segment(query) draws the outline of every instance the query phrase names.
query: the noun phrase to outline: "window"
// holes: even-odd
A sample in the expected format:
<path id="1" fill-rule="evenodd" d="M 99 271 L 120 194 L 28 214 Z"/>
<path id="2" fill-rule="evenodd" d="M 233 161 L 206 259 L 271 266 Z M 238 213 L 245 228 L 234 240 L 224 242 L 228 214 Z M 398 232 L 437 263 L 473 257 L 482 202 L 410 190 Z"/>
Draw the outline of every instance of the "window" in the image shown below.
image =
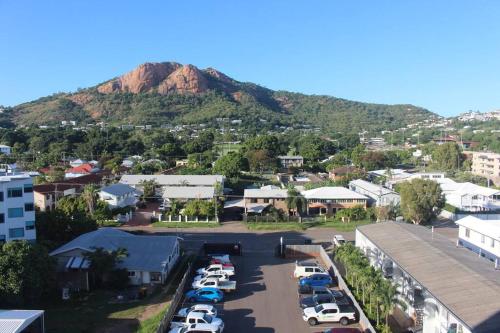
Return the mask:
<path id="1" fill-rule="evenodd" d="M 484 245 L 485 241 L 485 236 L 483 235 L 481 235 L 481 243 L 483 243 Z"/>
<path id="2" fill-rule="evenodd" d="M 264 201 L 264 203 L 269 203 L 270 199 L 268 198 L 266 198 L 262 201 Z"/>
<path id="3" fill-rule="evenodd" d="M 35 221 L 26 221 L 25 224 L 25 229 L 28 230 L 34 230 L 35 228 Z"/>
<path id="4" fill-rule="evenodd" d="M 8 198 L 18 197 L 22 197 L 23 196 L 23 192 L 22 188 L 8 188 L 7 190 L 8 194 Z"/>
<path id="5" fill-rule="evenodd" d="M 34 211 L 34 204 L 32 203 L 25 203 L 25 208 L 23 209 L 27 212 L 32 211 Z"/>
<path id="6" fill-rule="evenodd" d="M 313 268 L 305 268 L 305 272 L 313 272 Z"/>
<path id="7" fill-rule="evenodd" d="M 495 241 L 492 237 L 490 240 L 491 240 L 490 246 L 493 248 L 495 247 Z"/>
<path id="8" fill-rule="evenodd" d="M 4 234 L 0 235 L 0 244 L 2 244 L 6 242 L 6 235 L 2 235 Z"/>
<path id="9" fill-rule="evenodd" d="M 32 193 L 33 191 L 33 185 L 31 184 L 24 184 L 24 193 Z"/>
<path id="10" fill-rule="evenodd" d="M 135 271 L 128 271 L 128 276 L 131 277 L 135 277 L 136 273 Z"/>
<path id="11" fill-rule="evenodd" d="M 24 237 L 24 228 L 12 228 L 10 229 L 9 230 L 9 237 L 12 238 L 20 238 Z"/>
<path id="12" fill-rule="evenodd" d="M 4 200 L 4 193 L 2 190 L 0 193 L 0 202 L 3 202 Z"/>
<path id="13" fill-rule="evenodd" d="M 5 214 L 4 213 L 0 213 L 0 223 L 5 223 Z"/>
<path id="14" fill-rule="evenodd" d="M 8 208 L 8 217 L 11 218 L 23 217 L 23 214 L 24 212 L 22 207 L 18 207 L 20 208 Z"/>
<path id="15" fill-rule="evenodd" d="M 465 233 L 465 235 L 468 239 L 470 236 L 470 229 L 466 228 Z"/>
<path id="16" fill-rule="evenodd" d="M 251 198 L 250 201 L 252 203 L 257 203 L 257 199 L 255 198 Z"/>

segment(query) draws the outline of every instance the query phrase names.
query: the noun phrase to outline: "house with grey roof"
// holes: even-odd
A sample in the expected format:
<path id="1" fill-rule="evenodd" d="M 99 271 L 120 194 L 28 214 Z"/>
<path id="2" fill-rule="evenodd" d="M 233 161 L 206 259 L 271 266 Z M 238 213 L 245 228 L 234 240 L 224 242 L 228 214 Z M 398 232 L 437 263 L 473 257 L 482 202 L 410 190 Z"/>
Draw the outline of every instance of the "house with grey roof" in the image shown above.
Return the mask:
<path id="1" fill-rule="evenodd" d="M 357 179 L 349 182 L 349 189 L 356 192 L 364 195 L 369 198 L 368 205 L 381 206 L 398 205 L 400 202 L 400 195 L 396 192 L 385 187 L 381 185 L 370 182 L 361 179 Z"/>
<path id="2" fill-rule="evenodd" d="M 45 333 L 44 310 L 16 310 L 10 309 L 8 310 L 0 310 L 0 332 L 4 333 Z"/>
<path id="3" fill-rule="evenodd" d="M 130 186 L 125 184 L 118 183 L 116 184 L 112 184 L 101 188 L 99 192 L 99 198 L 107 203 L 111 209 L 116 208 L 123 208 L 129 206 L 133 206 L 137 203 L 138 191 L 134 188 Z"/>
<path id="4" fill-rule="evenodd" d="M 179 258 L 180 252 L 178 237 L 166 236 L 136 235 L 113 228 L 102 228 L 91 232 L 83 234 L 51 252 L 50 255 L 56 259 L 60 286 L 72 289 L 81 289 L 90 290 L 89 279 L 89 271 L 90 263 L 86 255 L 99 247 L 109 251 L 113 251 L 122 248 L 127 250 L 128 256 L 118 263 L 117 268 L 123 268 L 128 271 L 130 284 L 137 285 L 154 283 L 163 284 Z"/>
<path id="5" fill-rule="evenodd" d="M 488 260 L 466 249 L 457 246 L 455 242 L 422 226 L 404 223 L 384 222 L 358 227 L 356 231 L 356 246 L 361 249 L 373 266 L 382 270 L 385 276 L 396 286 L 400 302 L 393 311 L 393 316 L 403 328 L 410 326 L 414 332 L 433 333 L 459 332 L 464 333 L 492 333 L 499 332 L 500 324 L 500 280 L 499 273 Z"/>

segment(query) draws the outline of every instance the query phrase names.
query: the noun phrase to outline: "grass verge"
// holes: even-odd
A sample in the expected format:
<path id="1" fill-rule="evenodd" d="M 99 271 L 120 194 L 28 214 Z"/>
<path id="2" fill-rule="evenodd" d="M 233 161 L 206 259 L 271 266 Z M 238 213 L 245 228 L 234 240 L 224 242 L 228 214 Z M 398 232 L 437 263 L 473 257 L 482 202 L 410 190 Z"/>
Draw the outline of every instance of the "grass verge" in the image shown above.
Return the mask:
<path id="1" fill-rule="evenodd" d="M 301 223 L 295 222 L 249 222 L 245 224 L 249 230 L 258 230 L 265 231 L 280 230 L 299 231 L 303 231 L 308 229 L 312 227 L 331 228 L 335 229 L 337 231 L 346 232 L 353 231 L 359 226 L 369 224 L 374 222 L 369 220 L 352 221 L 348 223 L 334 220 L 328 221 L 309 221 Z"/>
<path id="2" fill-rule="evenodd" d="M 307 224 L 301 224 L 296 222 L 284 223 L 276 222 L 278 223 L 272 222 L 250 222 L 245 224 L 249 230 L 282 230 L 301 231 L 306 230 L 308 226 Z"/>

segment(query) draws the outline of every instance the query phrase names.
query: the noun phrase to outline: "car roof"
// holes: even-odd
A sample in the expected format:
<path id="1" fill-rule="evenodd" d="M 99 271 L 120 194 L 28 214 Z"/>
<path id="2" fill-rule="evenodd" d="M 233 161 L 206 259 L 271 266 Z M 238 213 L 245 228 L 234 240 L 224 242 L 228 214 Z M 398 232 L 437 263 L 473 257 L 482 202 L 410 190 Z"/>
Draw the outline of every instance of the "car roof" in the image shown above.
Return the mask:
<path id="1" fill-rule="evenodd" d="M 190 328 L 193 329 L 200 329 L 213 330 L 217 330 L 217 326 L 213 325 L 214 324 L 202 323 L 197 323 L 199 324 L 194 324 L 190 325 Z"/>
<path id="2" fill-rule="evenodd" d="M 337 309 L 338 307 L 339 306 L 335 303 L 325 303 L 323 304 L 322 305 L 323 309 Z"/>
<path id="3" fill-rule="evenodd" d="M 314 286 L 312 287 L 314 291 L 319 291 L 328 290 L 328 288 L 324 286 Z"/>
<path id="4" fill-rule="evenodd" d="M 336 238 L 339 239 L 345 239 L 343 235 L 338 234 L 333 236 Z"/>
<path id="5" fill-rule="evenodd" d="M 194 318 L 199 319 L 204 317 L 205 315 L 204 313 L 198 312 L 190 312 L 188 315 L 189 318 Z"/>
<path id="6" fill-rule="evenodd" d="M 212 309 L 213 307 L 212 305 L 206 304 L 196 304 L 191 307 L 194 309 Z"/>
<path id="7" fill-rule="evenodd" d="M 330 276 L 330 275 L 326 273 L 317 273 L 310 275 L 310 277 L 317 276 L 331 277 Z"/>

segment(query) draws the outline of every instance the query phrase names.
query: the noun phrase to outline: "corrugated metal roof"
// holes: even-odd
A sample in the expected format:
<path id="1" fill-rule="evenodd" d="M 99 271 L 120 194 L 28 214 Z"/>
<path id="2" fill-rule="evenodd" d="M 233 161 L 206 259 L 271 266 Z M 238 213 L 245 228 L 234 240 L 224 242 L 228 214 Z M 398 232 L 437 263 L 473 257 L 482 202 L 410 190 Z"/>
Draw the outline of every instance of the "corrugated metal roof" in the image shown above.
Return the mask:
<path id="1" fill-rule="evenodd" d="M 303 196 L 307 199 L 333 199 L 331 200 L 338 199 L 367 199 L 367 197 L 363 195 L 343 187 L 321 187 L 301 192 Z"/>
<path id="2" fill-rule="evenodd" d="M 164 190 L 163 194 L 163 198 L 168 199 L 209 199 L 214 198 L 215 194 L 215 188 L 211 186 L 167 186 L 162 189 Z"/>
<path id="3" fill-rule="evenodd" d="M 151 271 L 158 272 L 162 271 L 162 263 L 166 261 L 169 255 L 173 253 L 175 246 L 178 242 L 177 237 L 171 236 L 143 236 L 135 235 L 119 230 L 111 228 L 102 228 L 95 231 L 88 233 L 82 235 L 53 251 L 49 255 L 56 256 L 75 249 L 80 249 L 84 251 L 91 251 L 95 248 L 102 248 L 111 251 L 121 248 L 126 248 L 129 254 L 117 267 L 133 270 Z"/>
<path id="4" fill-rule="evenodd" d="M 448 239 L 424 227 L 404 223 L 386 222 L 358 227 L 358 230 L 394 261 L 402 269 L 411 276 L 456 316 L 472 329 L 473 333 L 488 333 L 499 332 L 500 324 L 500 272 L 496 271 L 492 263 L 465 249 L 457 248 L 455 244 Z"/>
<path id="5" fill-rule="evenodd" d="M 361 179 L 357 179 L 350 182 L 349 183 L 350 188 L 353 185 L 371 193 L 377 196 L 382 195 L 393 194 L 397 194 L 396 192 L 389 189 L 381 185 L 375 184 Z"/>
<path id="6" fill-rule="evenodd" d="M 100 191 L 103 192 L 108 193 L 115 196 L 122 196 L 136 191 L 135 189 L 128 185 L 124 184 L 116 183 L 118 184 L 114 184 L 101 188 Z"/>
<path id="7" fill-rule="evenodd" d="M 220 175 L 123 175 L 120 180 L 120 183 L 132 185 L 137 185 L 144 181 L 155 180 L 159 185 L 164 186 L 213 186 L 217 183 L 220 183 L 224 181 L 224 176 Z"/>
<path id="8" fill-rule="evenodd" d="M 0 333 L 18 333 L 22 332 L 25 328 L 35 321 L 38 317 L 43 316 L 44 310 L 0 310 Z"/>

